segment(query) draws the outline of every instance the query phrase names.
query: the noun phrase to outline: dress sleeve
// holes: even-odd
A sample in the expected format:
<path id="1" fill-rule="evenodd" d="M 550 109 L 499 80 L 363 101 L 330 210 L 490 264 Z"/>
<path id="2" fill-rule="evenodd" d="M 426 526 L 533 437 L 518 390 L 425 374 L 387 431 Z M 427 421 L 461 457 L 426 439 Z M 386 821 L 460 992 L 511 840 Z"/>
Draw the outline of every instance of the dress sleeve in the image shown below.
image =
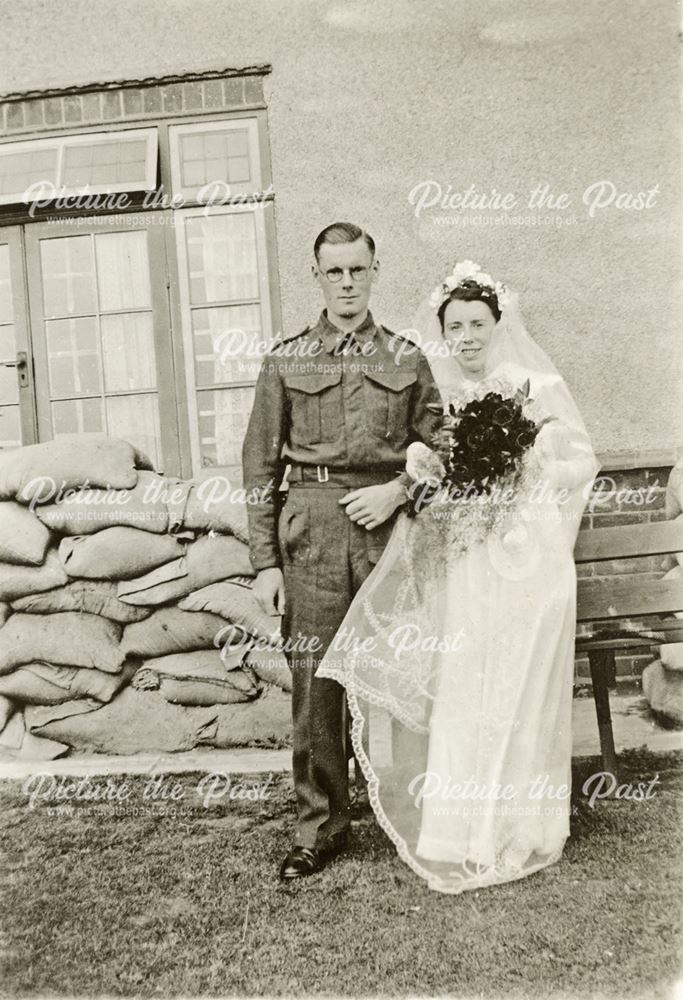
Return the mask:
<path id="1" fill-rule="evenodd" d="M 540 429 L 534 445 L 534 451 L 544 473 L 556 489 L 574 489 L 591 480 L 596 473 L 596 461 L 589 442 L 583 435 L 558 420 L 552 420 Z"/>

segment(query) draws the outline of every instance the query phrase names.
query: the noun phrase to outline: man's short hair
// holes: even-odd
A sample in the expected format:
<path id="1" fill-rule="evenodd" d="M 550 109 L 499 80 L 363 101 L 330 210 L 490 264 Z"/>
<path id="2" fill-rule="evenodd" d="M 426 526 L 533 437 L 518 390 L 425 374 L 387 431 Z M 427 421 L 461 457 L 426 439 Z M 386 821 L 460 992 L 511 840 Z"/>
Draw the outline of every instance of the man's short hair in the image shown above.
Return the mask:
<path id="1" fill-rule="evenodd" d="M 322 230 L 318 235 L 314 244 L 314 253 L 317 261 L 322 244 L 333 244 L 352 243 L 362 238 L 374 259 L 375 251 L 375 243 L 371 235 L 355 224 L 347 222 L 335 222 Z"/>

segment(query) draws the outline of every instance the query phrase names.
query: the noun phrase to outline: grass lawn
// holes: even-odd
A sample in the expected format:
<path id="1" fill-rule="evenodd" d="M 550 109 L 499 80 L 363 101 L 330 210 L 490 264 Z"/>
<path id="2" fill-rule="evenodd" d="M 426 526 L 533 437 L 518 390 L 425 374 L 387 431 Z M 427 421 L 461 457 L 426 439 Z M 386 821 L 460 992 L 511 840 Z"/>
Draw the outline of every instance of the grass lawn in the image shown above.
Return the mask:
<path id="1" fill-rule="evenodd" d="M 659 776 L 655 797 L 646 802 L 600 801 L 591 809 L 580 788 L 587 776 L 600 768 L 597 758 L 575 761 L 573 833 L 560 863 L 524 880 L 455 897 L 430 892 L 398 859 L 370 812 L 357 815 L 352 849 L 315 877 L 285 886 L 276 881 L 276 868 L 290 840 L 294 803 L 289 776 L 276 776 L 262 801 L 220 799 L 204 809 L 195 792 L 199 775 L 166 776 L 164 788 L 181 787 L 175 815 L 159 815 L 162 806 L 142 800 L 143 775 L 111 778 L 118 788 L 124 780 L 131 794 L 124 806 L 74 803 L 70 814 L 54 815 L 55 803 L 42 802 L 30 809 L 20 781 L 0 785 L 3 850 L 2 901 L 3 996 L 31 995 L 132 996 L 310 995 L 353 996 L 450 994 L 461 997 L 611 997 L 669 997 L 678 972 L 680 896 L 680 821 L 678 804 L 683 776 L 681 756 L 638 751 L 621 754 L 621 780 L 635 783 Z M 89 779 L 102 790 L 107 778 Z"/>

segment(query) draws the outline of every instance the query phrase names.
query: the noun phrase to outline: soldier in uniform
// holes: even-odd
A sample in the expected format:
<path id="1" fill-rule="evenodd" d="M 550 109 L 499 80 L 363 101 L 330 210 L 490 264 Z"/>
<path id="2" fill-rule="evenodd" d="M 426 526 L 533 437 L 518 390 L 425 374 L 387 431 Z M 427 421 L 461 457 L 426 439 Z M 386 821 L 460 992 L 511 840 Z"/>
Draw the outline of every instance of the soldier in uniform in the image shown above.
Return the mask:
<path id="1" fill-rule="evenodd" d="M 266 612 L 283 615 L 282 632 L 288 641 L 293 680 L 293 776 L 297 801 L 296 841 L 280 866 L 280 878 L 292 879 L 311 874 L 345 846 L 350 823 L 348 776 L 348 723 L 345 690 L 333 680 L 315 677 L 315 671 L 357 592 L 383 552 L 410 481 L 404 470 L 406 446 L 417 439 L 429 443 L 439 424 L 440 397 L 425 356 L 415 346 L 376 324 L 368 308 L 372 285 L 380 270 L 372 237 L 353 223 L 335 223 L 321 232 L 315 241 L 313 275 L 327 304 L 316 325 L 276 345 L 264 359 L 255 390 L 255 400 L 243 448 L 244 486 L 253 499 L 248 508 L 251 559 L 257 574 L 253 589 Z M 279 487 L 289 463 L 287 500 L 281 503 Z"/>

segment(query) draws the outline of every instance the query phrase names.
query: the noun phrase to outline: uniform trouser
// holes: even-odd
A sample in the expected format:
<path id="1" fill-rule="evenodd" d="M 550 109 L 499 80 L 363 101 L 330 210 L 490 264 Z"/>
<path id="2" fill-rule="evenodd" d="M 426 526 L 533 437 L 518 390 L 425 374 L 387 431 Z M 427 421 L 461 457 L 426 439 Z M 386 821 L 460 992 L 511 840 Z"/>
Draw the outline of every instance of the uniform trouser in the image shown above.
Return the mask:
<path id="1" fill-rule="evenodd" d="M 390 535 L 394 517 L 370 532 L 351 521 L 338 500 L 355 487 L 326 484 L 292 483 L 279 517 L 278 533 L 284 573 L 285 603 L 282 630 L 290 648 L 288 655 L 293 675 L 292 709 L 293 719 L 293 776 L 297 802 L 296 845 L 319 848 L 336 835 L 346 831 L 350 823 L 350 804 L 348 784 L 348 715 L 344 688 L 332 679 L 314 677 L 318 665 L 338 629 L 358 589 L 376 564 Z"/>

